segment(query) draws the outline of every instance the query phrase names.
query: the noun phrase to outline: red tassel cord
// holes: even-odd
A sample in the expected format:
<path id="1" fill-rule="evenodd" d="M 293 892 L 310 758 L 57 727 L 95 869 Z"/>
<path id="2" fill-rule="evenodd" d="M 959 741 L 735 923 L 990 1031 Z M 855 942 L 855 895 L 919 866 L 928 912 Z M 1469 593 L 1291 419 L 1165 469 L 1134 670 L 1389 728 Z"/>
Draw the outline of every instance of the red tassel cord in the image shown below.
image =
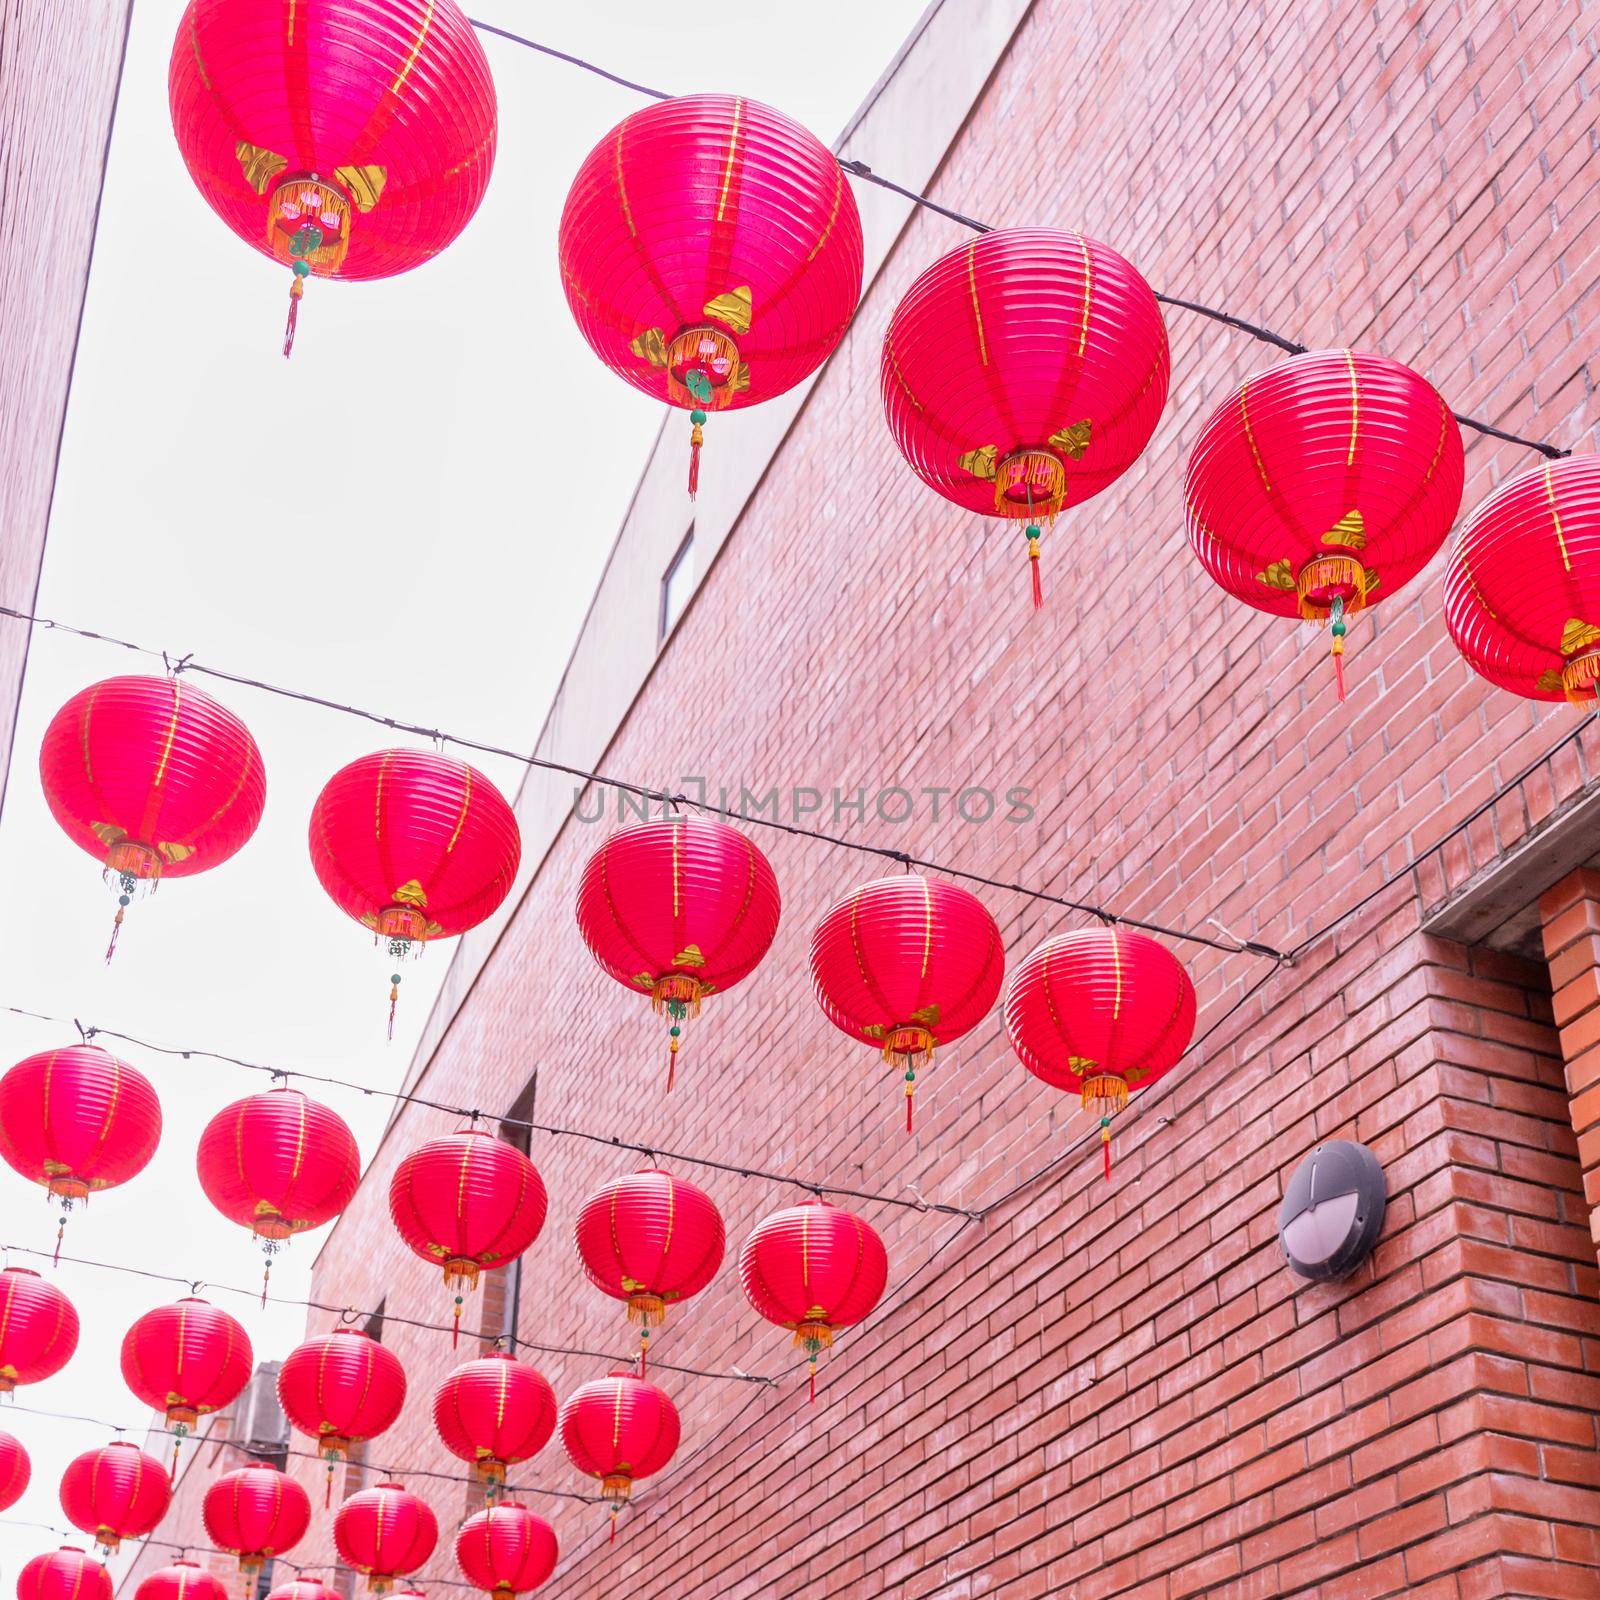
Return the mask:
<path id="1" fill-rule="evenodd" d="M 391 990 L 389 998 L 389 1006 L 387 1036 L 389 1043 L 393 1040 L 398 997 L 398 986 L 400 981 L 400 974 L 396 973 L 391 976 Z"/>
<path id="2" fill-rule="evenodd" d="M 1104 1175 L 1107 1182 L 1111 1177 L 1111 1152 L 1110 1148 L 1111 1134 L 1109 1117 L 1101 1117 L 1101 1138 L 1103 1155 Z"/>
<path id="3" fill-rule="evenodd" d="M 647 1372 L 647 1365 L 649 1330 L 648 1325 L 641 1325 L 641 1338 L 639 1362 L 639 1374 L 641 1378 L 645 1377 Z"/>
<path id="4" fill-rule="evenodd" d="M 452 1337 L 452 1351 L 456 1350 L 459 1346 L 460 1324 L 462 1311 L 463 1297 L 457 1294 L 454 1301 Z"/>
<path id="5" fill-rule="evenodd" d="M 915 1077 L 914 1068 L 908 1065 L 905 1072 L 905 1130 L 908 1135 L 913 1132 L 913 1104 Z"/>
<path id="6" fill-rule="evenodd" d="M 286 359 L 291 356 L 297 327 L 299 306 L 304 293 L 305 280 L 311 273 L 310 262 L 303 258 L 322 243 L 321 230 L 314 228 L 301 228 L 290 241 L 290 250 L 298 257 L 291 263 L 294 275 L 290 289 L 290 303 L 283 345 L 283 354 Z"/>
<path id="7" fill-rule="evenodd" d="M 111 964 L 117 945 L 119 932 L 124 921 L 126 909 L 130 902 L 130 896 L 125 893 L 119 896 L 118 910 L 115 914 L 112 931 L 106 952 L 105 961 L 107 965 Z"/>
<path id="8" fill-rule="evenodd" d="M 1040 542 L 1041 530 L 1038 525 L 1029 523 L 1025 529 L 1028 546 L 1028 553 L 1031 571 L 1033 607 L 1036 611 L 1042 607 L 1042 588 L 1040 562 Z"/>
<path id="9" fill-rule="evenodd" d="M 267 1304 L 272 1258 L 270 1252 L 265 1257 L 260 1300 L 261 1307 L 265 1308 Z"/>
<path id="10" fill-rule="evenodd" d="M 681 1028 L 675 1022 L 670 1028 L 669 1051 L 669 1069 L 666 1087 L 668 1092 L 672 1090 L 675 1080 L 675 1072 L 677 1056 L 680 1048 Z"/>
<path id="11" fill-rule="evenodd" d="M 58 1268 L 68 1208 L 64 1205 L 59 1218 L 52 1260 L 52 1268 Z"/>
<path id="12" fill-rule="evenodd" d="M 1346 698 L 1346 689 L 1343 660 L 1345 652 L 1345 638 L 1347 627 L 1344 617 L 1344 606 L 1342 597 L 1334 600 L 1330 615 L 1331 649 L 1335 670 L 1338 701 L 1343 702 Z"/>
<path id="13" fill-rule="evenodd" d="M 613 1504 L 610 1516 L 610 1530 L 608 1544 L 614 1544 L 616 1535 L 617 1511 L 617 1506 Z"/>
<path id="14" fill-rule="evenodd" d="M 703 442 L 703 426 L 707 419 L 707 414 L 703 407 L 712 398 L 709 380 L 697 370 L 686 374 L 685 385 L 699 404 L 690 412 L 691 430 L 691 445 L 688 484 L 689 499 L 695 500 L 698 490 L 700 455 Z"/>
<path id="15" fill-rule="evenodd" d="M 808 1404 L 814 1404 L 816 1396 L 816 1382 L 817 1352 L 814 1348 L 809 1356 Z"/>
<path id="16" fill-rule="evenodd" d="M 334 1461 L 331 1456 L 326 1458 L 325 1492 L 324 1501 L 325 1509 L 331 1506 L 331 1491 L 334 1474 Z"/>
<path id="17" fill-rule="evenodd" d="M 175 1435 L 172 1453 L 169 1465 L 169 1483 L 175 1483 L 178 1462 L 182 1439 L 182 1433 Z"/>

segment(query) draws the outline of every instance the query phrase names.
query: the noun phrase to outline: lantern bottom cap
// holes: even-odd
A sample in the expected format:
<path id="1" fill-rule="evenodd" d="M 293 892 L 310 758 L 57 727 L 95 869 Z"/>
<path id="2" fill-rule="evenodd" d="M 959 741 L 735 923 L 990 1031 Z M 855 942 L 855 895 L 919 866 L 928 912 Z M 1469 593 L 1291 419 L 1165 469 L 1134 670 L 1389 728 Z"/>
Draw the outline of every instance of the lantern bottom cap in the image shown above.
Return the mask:
<path id="1" fill-rule="evenodd" d="M 630 1497 L 632 1481 L 631 1475 L 616 1473 L 603 1475 L 601 1482 L 601 1494 L 604 1499 L 620 1502 L 626 1500 Z"/>

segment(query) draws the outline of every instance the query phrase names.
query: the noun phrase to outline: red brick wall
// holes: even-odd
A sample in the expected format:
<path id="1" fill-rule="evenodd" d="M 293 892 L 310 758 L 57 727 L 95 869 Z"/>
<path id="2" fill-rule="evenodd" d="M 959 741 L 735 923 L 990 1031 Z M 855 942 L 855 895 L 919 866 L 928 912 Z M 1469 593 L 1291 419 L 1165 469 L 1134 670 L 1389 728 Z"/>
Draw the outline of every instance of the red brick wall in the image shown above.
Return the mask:
<path id="1" fill-rule="evenodd" d="M 0 604 L 27 610 L 32 605 L 44 543 L 63 419 L 131 0 L 29 0 L 0 11 L 0 275 L 4 283 L 0 332 Z M 24 626 L 0 619 L 0 803 L 3 796 L 27 641 Z"/>
<path id="2" fill-rule="evenodd" d="M 919 1080 L 918 1135 L 906 1141 L 890 1075 L 825 1025 L 806 991 L 805 938 L 823 907 L 873 869 L 828 849 L 763 834 L 786 892 L 786 920 L 768 964 L 692 1026 L 672 1098 L 663 1096 L 662 1028 L 591 965 L 572 926 L 574 882 L 600 830 L 570 824 L 436 1055 L 422 1093 L 502 1111 L 538 1065 L 543 1119 L 888 1191 L 979 1205 L 1064 1151 L 1068 1160 L 979 1225 L 868 1206 L 894 1262 L 886 1307 L 826 1359 L 814 1408 L 783 1338 L 745 1308 L 732 1268 L 658 1340 L 661 1361 L 783 1376 L 778 1391 L 662 1373 L 684 1414 L 684 1447 L 607 1548 L 600 1514 L 541 1498 L 568 1555 L 551 1595 L 1101 1597 L 1575 1597 L 1596 1592 L 1600 1304 L 1544 975 L 1419 933 L 1423 878 L 1404 871 L 1568 727 L 1568 714 L 1486 689 L 1460 664 L 1440 624 L 1438 569 L 1352 627 L 1352 701 L 1334 706 L 1324 643 L 1224 600 L 1189 558 L 1182 535 L 1182 459 L 1207 406 L 1271 353 L 1228 330 L 1173 312 L 1174 394 L 1150 452 L 1115 490 L 1063 520 L 1046 544 L 1047 609 L 1029 611 L 1021 541 L 922 492 L 887 442 L 877 403 L 878 342 L 896 295 L 960 233 L 931 215 L 913 223 L 606 758 L 615 772 L 779 786 L 1031 786 L 1033 823 L 973 826 L 922 805 L 915 830 L 844 818 L 845 829 L 1164 920 L 1296 946 L 1390 874 L 1400 882 L 1257 992 L 1259 960 L 1191 952 L 1208 1044 L 1117 1136 L 1118 1177 L 1105 1186 L 1085 1118 L 1018 1068 L 993 1017 Z M 1186 4 L 1037 6 L 947 163 L 939 198 L 992 219 L 1077 225 L 1125 250 L 1162 290 L 1222 302 L 1313 342 L 1352 341 L 1417 363 L 1462 410 L 1589 449 L 1594 411 L 1580 311 L 1595 285 L 1594 35 L 1557 5 Z M 1380 1250 L 1352 1283 L 1314 1289 L 1286 1272 L 1273 1237 L 1282 1181 L 1317 1139 L 1358 1136 L 1384 1160 L 1392 1203 Z M 626 1351 L 623 1320 L 581 1281 L 569 1235 L 583 1193 L 631 1163 L 584 1143 L 535 1139 L 553 1219 L 524 1266 L 523 1337 Z M 401 1116 L 317 1266 L 316 1299 L 442 1318 L 449 1301 L 434 1272 L 398 1252 L 384 1209 L 397 1154 L 448 1123 L 422 1110 Z M 374 1458 L 444 1470 L 425 1399 L 451 1361 L 447 1338 L 389 1323 L 417 1396 Z M 733 1242 L 794 1191 L 711 1175 Z M 999 892 L 988 896 L 1014 958 L 1072 919 Z M 1470 435 L 1468 502 L 1530 457 Z M 587 1358 L 537 1358 L 563 1394 L 605 1366 Z M 451 1527 L 467 1487 L 417 1480 Z M 576 1487 L 557 1448 L 521 1480 Z"/>

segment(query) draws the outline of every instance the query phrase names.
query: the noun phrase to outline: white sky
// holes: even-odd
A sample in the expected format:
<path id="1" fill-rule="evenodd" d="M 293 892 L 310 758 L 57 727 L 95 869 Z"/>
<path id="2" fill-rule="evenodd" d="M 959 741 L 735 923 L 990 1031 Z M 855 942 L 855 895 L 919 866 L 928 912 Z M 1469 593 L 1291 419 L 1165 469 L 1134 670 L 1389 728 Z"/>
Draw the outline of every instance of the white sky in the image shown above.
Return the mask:
<path id="1" fill-rule="evenodd" d="M 591 145 L 641 100 L 583 72 L 486 36 L 500 99 L 500 148 L 487 199 L 461 240 L 425 269 L 377 284 L 310 283 L 291 362 L 279 355 L 289 275 L 235 238 L 193 190 L 172 139 L 166 101 L 166 65 L 183 0 L 137 0 L 44 570 L 41 612 L 255 676 L 510 746 L 531 746 L 661 413 L 598 364 L 574 331 L 556 277 L 556 229 L 567 183 Z M 305 822 L 318 788 L 339 765 L 386 742 L 380 730 L 331 713 L 199 679 L 248 722 L 266 759 L 269 804 L 258 835 L 232 863 L 133 906 L 112 967 L 101 964 L 114 904 L 93 863 L 54 827 L 37 786 L 37 747 L 50 714 L 82 685 L 150 665 L 107 646 L 36 632 L 0 836 L 6 914 L 0 1002 L 178 1044 L 389 1086 L 401 1077 L 450 953 L 444 946 L 407 970 L 395 1043 L 384 1046 L 387 962 L 321 893 L 306 859 Z M 926 0 L 816 0 L 725 9 L 620 0 L 565 7 L 477 0 L 475 14 L 669 91 L 734 90 L 779 106 L 831 142 L 914 25 Z M 164 1142 L 144 1175 L 73 1213 L 66 1252 L 223 1284 L 256 1284 L 261 1259 L 244 1234 L 212 1212 L 196 1184 L 193 1153 L 201 1126 L 225 1102 L 267 1086 L 256 1074 L 111 1045 L 149 1074 L 164 1104 Z M 56 1490 L 66 1460 L 110 1437 L 104 1429 L 27 1416 L 22 1406 L 92 1415 L 140 1431 L 148 1418 L 121 1382 L 117 1349 L 133 1317 L 186 1291 L 65 1264 L 56 1277 L 83 1317 L 79 1353 L 58 1378 L 24 1388 L 1 1420 L 31 1451 L 34 1484 L 0 1523 L 0 1582 L 8 1592 L 23 1561 L 60 1541 L 13 1519 L 64 1525 Z M 0 1167 L 0 1243 L 48 1249 L 54 1224 L 41 1192 Z M 302 1335 L 303 1315 L 211 1291 L 249 1329 L 259 1359 L 283 1355 Z M 74 1038 L 71 1032 L 0 1014 L 0 1066 Z M 320 1234 L 296 1243 L 274 1268 L 274 1292 L 303 1296 Z M 370 1153 L 387 1103 L 325 1090 Z M 511 796 L 523 769 L 479 762 Z"/>

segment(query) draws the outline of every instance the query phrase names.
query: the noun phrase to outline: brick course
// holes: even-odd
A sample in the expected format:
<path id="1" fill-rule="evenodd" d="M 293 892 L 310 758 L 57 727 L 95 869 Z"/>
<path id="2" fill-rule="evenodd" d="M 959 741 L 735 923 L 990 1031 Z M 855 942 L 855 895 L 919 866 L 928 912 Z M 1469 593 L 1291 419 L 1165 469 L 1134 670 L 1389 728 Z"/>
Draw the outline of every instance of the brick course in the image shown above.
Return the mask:
<path id="1" fill-rule="evenodd" d="M 786 893 L 786 920 L 767 964 L 693 1023 L 669 1100 L 661 1025 L 593 967 L 572 925 L 576 878 L 602 830 L 569 823 L 427 1067 L 422 1094 L 503 1112 L 539 1068 L 541 1119 L 866 1188 L 978 1206 L 1060 1158 L 979 1224 L 867 1206 L 894 1263 L 885 1306 L 824 1359 L 814 1407 L 787 1341 L 745 1307 L 732 1266 L 653 1343 L 652 1363 L 684 1412 L 684 1447 L 606 1545 L 603 1513 L 530 1494 L 566 1552 L 550 1596 L 853 1597 L 1382 1600 L 1592 1595 L 1600 1585 L 1600 1300 L 1548 972 L 1424 934 L 1423 912 L 1587 783 L 1600 746 L 1564 709 L 1527 704 L 1473 679 L 1442 630 L 1438 567 L 1351 628 L 1351 701 L 1335 707 L 1324 641 L 1225 601 L 1188 556 L 1181 529 L 1183 456 L 1207 407 L 1272 353 L 1233 332 L 1173 311 L 1174 394 L 1150 450 L 1120 484 L 1046 537 L 1046 610 L 1029 611 L 1020 536 L 958 513 L 918 487 L 885 436 L 876 396 L 879 340 L 896 296 L 961 234 L 922 214 L 907 232 L 605 757 L 609 771 L 740 785 L 1032 787 L 1029 826 L 920 815 L 914 831 L 845 814 L 838 828 L 1145 917 L 1303 948 L 1292 968 L 1186 948 L 1201 994 L 1203 1048 L 1119 1123 L 1109 1187 L 1087 1119 L 1017 1067 L 995 1016 L 919 1077 L 917 1137 L 903 1137 L 891 1075 L 821 1020 L 804 977 L 809 926 L 873 867 L 814 843 L 762 833 Z M 1600 81 L 1592 22 L 1574 5 L 1153 2 L 1035 7 L 946 163 L 937 197 L 988 219 L 1075 225 L 1123 249 L 1161 289 L 1226 305 L 1314 343 L 1355 342 L 1416 363 L 1462 410 L 1589 449 L 1596 412 L 1580 306 L 1596 282 L 1593 97 Z M 1311 1287 L 1286 1271 L 1274 1235 L 1282 1183 L 1315 1142 L 1339 1135 L 1369 1142 L 1385 1165 L 1391 1205 L 1379 1249 L 1350 1283 Z M 631 1163 L 586 1143 L 534 1138 L 552 1220 L 523 1265 L 519 1333 L 530 1341 L 629 1352 L 621 1311 L 583 1284 L 569 1235 L 582 1196 Z M 402 1252 L 385 1214 L 393 1163 L 448 1119 L 402 1110 L 318 1261 L 313 1299 L 444 1321 L 450 1305 L 437 1273 Z M 415 1397 L 373 1458 L 448 1472 L 426 1401 L 452 1360 L 446 1335 L 388 1324 Z M 710 1174 L 732 1243 L 796 1191 Z M 1072 918 L 989 893 L 1013 960 Z M 1469 505 L 1529 455 L 1469 433 Z M 605 1363 L 531 1354 L 564 1395 Z M 468 1487 L 416 1480 L 450 1530 L 468 1507 Z M 781 1376 L 776 1390 L 671 1373 L 670 1363 Z M 513 1482 L 580 1487 L 556 1446 Z M 1588 966 L 1556 963 L 1558 1004 L 1572 1005 Z M 327 1518 L 318 1513 L 304 1559 L 328 1560 Z"/>

